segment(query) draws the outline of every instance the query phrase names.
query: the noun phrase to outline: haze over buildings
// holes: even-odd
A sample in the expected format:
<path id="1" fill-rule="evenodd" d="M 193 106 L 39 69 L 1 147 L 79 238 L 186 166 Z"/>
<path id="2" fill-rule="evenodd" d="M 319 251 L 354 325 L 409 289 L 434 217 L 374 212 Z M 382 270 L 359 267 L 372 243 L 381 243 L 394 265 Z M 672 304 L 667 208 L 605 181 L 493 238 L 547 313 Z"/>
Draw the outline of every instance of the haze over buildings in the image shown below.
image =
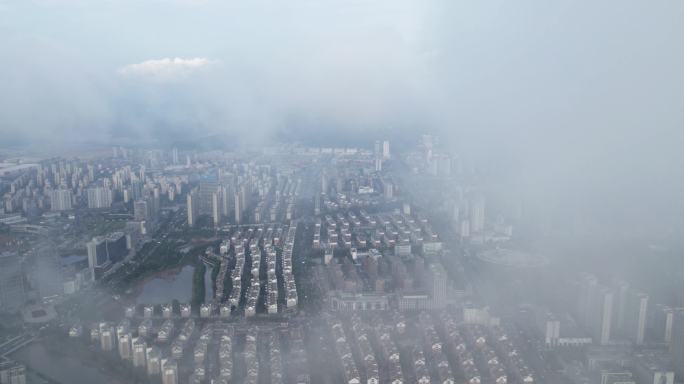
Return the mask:
<path id="1" fill-rule="evenodd" d="M 424 383 L 671 383 L 684 381 L 684 203 L 684 107 L 684 2 L 676 0 L 583 2 L 410 0 L 166 1 L 0 1 L 0 383 L 69 382 Z"/>

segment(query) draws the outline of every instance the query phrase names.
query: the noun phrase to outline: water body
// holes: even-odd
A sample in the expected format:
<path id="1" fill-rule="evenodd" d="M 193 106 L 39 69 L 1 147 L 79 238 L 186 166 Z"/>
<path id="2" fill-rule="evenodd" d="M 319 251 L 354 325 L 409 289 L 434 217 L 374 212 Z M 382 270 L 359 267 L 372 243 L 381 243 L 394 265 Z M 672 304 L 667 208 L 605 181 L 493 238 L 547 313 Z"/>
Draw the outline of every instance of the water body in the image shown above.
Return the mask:
<path id="1" fill-rule="evenodd" d="M 151 304 L 155 305 L 169 303 L 176 299 L 180 302 L 189 302 L 192 297 L 192 287 L 194 266 L 185 266 L 176 274 L 165 274 L 157 276 L 145 282 L 140 293 L 136 299 L 137 304 Z"/>
<path id="2" fill-rule="evenodd" d="M 15 360 L 48 377 L 60 383 L 69 384 L 117 383 L 119 382 L 116 378 L 109 376 L 96 368 L 85 365 L 78 359 L 67 354 L 61 354 L 57 355 L 49 353 L 43 344 L 39 342 L 34 342 L 10 355 L 11 359 Z"/>

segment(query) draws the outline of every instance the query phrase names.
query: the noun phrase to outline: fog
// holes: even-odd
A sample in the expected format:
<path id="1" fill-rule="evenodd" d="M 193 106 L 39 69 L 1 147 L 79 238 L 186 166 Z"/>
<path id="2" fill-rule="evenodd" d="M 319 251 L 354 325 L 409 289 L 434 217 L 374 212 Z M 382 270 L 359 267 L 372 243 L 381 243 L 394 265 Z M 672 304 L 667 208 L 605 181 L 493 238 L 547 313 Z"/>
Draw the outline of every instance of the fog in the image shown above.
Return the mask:
<path id="1" fill-rule="evenodd" d="M 0 257 L 11 252 L 14 269 L 1 278 L 21 286 L 24 302 L 58 306 L 60 337 L 72 322 L 120 321 L 125 309 L 138 321 L 144 304 L 166 304 L 180 326 L 180 304 L 193 301 L 193 319 L 212 326 L 219 314 L 199 316 L 201 303 L 226 304 L 224 293 L 238 292 L 229 323 L 245 314 L 247 296 L 255 291 L 253 315 L 270 325 L 282 320 L 290 332 L 284 353 L 308 361 L 314 376 L 335 382 L 337 372 L 318 372 L 321 366 L 343 355 L 337 343 L 356 320 L 328 308 L 338 292 L 385 297 L 393 312 L 382 310 L 380 323 L 398 322 L 400 300 L 431 295 L 450 302 L 438 308 L 451 315 L 470 306 L 502 316 L 506 328 L 514 323 L 529 339 L 516 346 L 543 383 L 560 374 L 542 344 L 531 343 L 525 310 L 551 313 L 579 335 L 595 337 L 591 345 L 667 355 L 667 363 L 684 364 L 684 327 L 674 329 L 679 341 L 660 340 L 662 305 L 682 307 L 684 183 L 684 4 L 681 0 L 523 1 L 399 0 L 223 0 L 0 0 L 0 219 Z M 415 217 L 419 234 L 439 234 L 440 252 L 426 251 L 404 222 L 396 224 L 396 234 L 412 233 L 408 253 L 398 256 L 397 245 L 370 245 L 361 263 L 354 252 L 335 248 L 347 244 L 343 227 L 367 209 L 378 216 L 355 225 L 354 241 L 384 234 L 391 217 Z M 478 256 L 501 247 L 543 256 L 544 263 L 528 268 L 490 266 Z M 263 227 L 268 206 L 276 229 L 291 229 L 289 271 L 284 272 L 282 244 L 269 246 L 243 224 Z M 410 346 L 428 338 L 424 315 L 407 314 L 408 334 L 397 336 L 403 366 L 419 360 Z M 253 324 L 241 317 L 234 323 L 248 330 L 236 337 L 235 370 L 244 377 L 251 362 L 242 356 L 256 346 Z M 338 156 L 312 152 L 257 152 L 285 143 L 313 147 L 358 147 L 367 150 Z M 107 373 L 146 382 L 145 372 L 132 372 L 112 352 L 93 364 L 112 367 Z M 112 235 L 124 254 L 90 259 L 95 236 Z M 436 153 L 448 159 L 450 172 L 431 171 L 432 152 L 419 145 L 423 134 L 433 135 Z M 62 272 L 71 280 L 78 270 L 94 274 L 82 287 L 62 296 Z M 475 240 L 469 233 L 479 203 L 484 201 L 478 236 L 503 236 L 502 243 Z M 46 328 L 26 326 L 17 314 L 15 333 L 32 340 Z M 29 365 L 55 351 L 42 347 L 17 354 Z M 648 313 L 624 303 L 629 283 L 629 300 L 650 294 Z M 259 361 L 272 363 L 267 337 L 259 339 Z M 32 169 L 11 168 L 58 155 L 71 160 L 51 159 Z M 87 359 L 71 340 L 72 363 Z M 275 288 L 275 317 L 263 304 Z M 323 232 L 328 248 L 311 245 L 318 231 Z M 0 360 L 8 356 L 13 342 L 0 345 Z M 0 311 L 7 309 L 3 288 L 0 283 Z M 275 220 L 277 209 L 296 215 Z M 149 313 L 161 325 L 160 307 Z M 479 365 L 486 360 L 469 343 Z M 44 226 L 32 233 L 22 223 Z M 218 362 L 218 343 L 209 348 Z M 588 297 L 609 297 L 612 305 Z M 385 139 L 392 155 L 379 149 Z M 578 349 L 582 363 L 589 352 Z M 596 282 L 579 272 L 596 274 Z M 566 372 L 576 356 L 570 352 Z M 241 153 L 216 155 L 212 150 Z"/>

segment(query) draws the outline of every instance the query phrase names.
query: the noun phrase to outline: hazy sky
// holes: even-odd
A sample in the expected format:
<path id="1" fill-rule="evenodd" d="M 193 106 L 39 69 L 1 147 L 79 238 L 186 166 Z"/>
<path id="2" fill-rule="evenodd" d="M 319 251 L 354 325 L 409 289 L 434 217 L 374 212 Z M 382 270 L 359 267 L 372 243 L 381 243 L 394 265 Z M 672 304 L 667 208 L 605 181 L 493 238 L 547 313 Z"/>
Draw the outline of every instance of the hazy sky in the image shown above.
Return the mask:
<path id="1" fill-rule="evenodd" d="M 679 154 L 684 138 L 684 0 L 643 1 L 621 0 L 495 1 L 321 0 L 301 1 L 125 0 L 97 1 L 76 0 L 0 1 L 0 129 L 4 142 L 134 139 L 170 139 L 226 133 L 257 139 L 273 138 L 277 133 L 294 132 L 298 137 L 367 135 L 373 141 L 378 135 L 438 131 L 462 151 L 488 156 L 498 153 L 525 164 L 525 178 L 543 174 L 547 186 L 571 191 L 578 186 L 601 185 L 605 196 L 620 190 L 633 203 L 639 199 L 677 202 L 684 158 Z"/>
<path id="2" fill-rule="evenodd" d="M 107 138 L 111 135 L 136 135 L 209 132 L 267 133 L 297 121 L 321 130 L 344 127 L 364 132 L 393 128 L 450 131 L 467 141 L 473 135 L 500 135 L 520 146 L 533 139 L 548 145 L 567 142 L 657 140 L 682 122 L 684 93 L 684 23 L 684 1 L 513 1 L 306 1 L 118 0 L 93 2 L 77 0 L 14 1 L 0 0 L 0 125 L 10 137 L 41 138 L 50 133 L 59 138 Z"/>

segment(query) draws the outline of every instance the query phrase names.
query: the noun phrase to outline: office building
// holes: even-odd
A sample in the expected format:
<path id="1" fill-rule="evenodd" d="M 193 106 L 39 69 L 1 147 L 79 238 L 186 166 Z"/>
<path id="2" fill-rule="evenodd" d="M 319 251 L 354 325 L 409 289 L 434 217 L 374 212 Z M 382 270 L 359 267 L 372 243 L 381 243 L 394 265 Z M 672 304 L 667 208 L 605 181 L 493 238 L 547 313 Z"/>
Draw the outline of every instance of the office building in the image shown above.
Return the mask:
<path id="1" fill-rule="evenodd" d="M 108 263 L 106 241 L 104 237 L 96 237 L 86 244 L 88 259 L 88 264 L 92 274 L 93 280 L 99 279 L 104 272 L 100 269 Z"/>
<path id="2" fill-rule="evenodd" d="M 128 253 L 128 249 L 126 235 L 122 232 L 115 232 L 110 234 L 106 237 L 107 253 L 107 258 L 111 263 L 115 263 L 121 261 Z"/>
<path id="3" fill-rule="evenodd" d="M 128 247 L 126 235 L 122 232 L 115 232 L 105 237 L 99 236 L 94 238 L 86 244 L 88 256 L 88 264 L 91 271 L 93 280 L 98 280 L 111 265 L 123 259 L 128 254 Z"/>

